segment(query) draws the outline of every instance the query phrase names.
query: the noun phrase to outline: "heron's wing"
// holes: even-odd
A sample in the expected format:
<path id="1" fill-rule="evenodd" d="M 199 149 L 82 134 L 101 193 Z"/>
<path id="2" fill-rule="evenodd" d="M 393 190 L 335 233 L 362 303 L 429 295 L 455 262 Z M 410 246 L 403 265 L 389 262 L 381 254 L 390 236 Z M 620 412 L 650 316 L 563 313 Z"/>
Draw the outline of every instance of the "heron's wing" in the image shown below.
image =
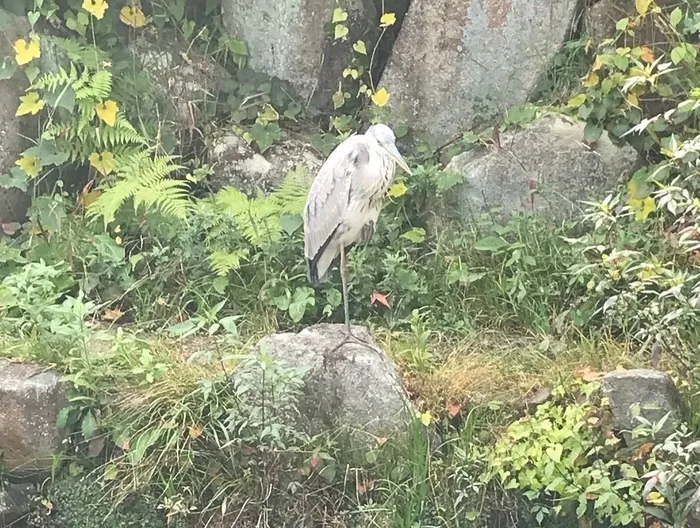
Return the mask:
<path id="1" fill-rule="evenodd" d="M 339 145 L 331 154 L 319 171 L 311 187 L 304 212 L 305 250 L 306 259 L 313 260 L 323 250 L 344 219 L 350 196 L 353 180 L 357 181 L 357 177 L 369 161 L 369 150 L 362 136 L 352 136 Z"/>

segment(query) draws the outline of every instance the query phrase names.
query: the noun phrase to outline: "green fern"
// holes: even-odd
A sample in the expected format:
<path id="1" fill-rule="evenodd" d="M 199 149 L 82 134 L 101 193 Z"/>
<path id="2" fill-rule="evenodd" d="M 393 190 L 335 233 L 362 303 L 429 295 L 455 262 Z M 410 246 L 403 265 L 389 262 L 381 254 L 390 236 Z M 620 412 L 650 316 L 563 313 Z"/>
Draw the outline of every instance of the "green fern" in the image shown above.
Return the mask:
<path id="1" fill-rule="evenodd" d="M 246 259 L 249 253 L 249 249 L 238 249 L 240 250 L 228 251 L 224 251 L 220 250 L 214 251 L 209 255 L 210 264 L 213 271 L 220 276 L 226 276 L 230 271 L 234 271 L 240 268 L 241 261 Z"/>
<path id="2" fill-rule="evenodd" d="M 298 214 L 302 212 L 308 191 L 309 184 L 306 170 L 302 167 L 288 173 L 279 188 L 269 195 L 250 199 L 239 190 L 232 187 L 223 188 L 216 196 L 215 202 L 220 211 L 233 216 L 246 239 L 252 244 L 259 247 L 276 240 L 280 237 L 282 230 L 280 219 L 285 214 Z"/>
<path id="3" fill-rule="evenodd" d="M 131 154 L 117 157 L 117 174 L 115 179 L 89 207 L 87 213 L 89 217 L 102 217 L 105 225 L 113 221 L 118 210 L 131 200 L 136 211 L 142 205 L 180 219 L 185 219 L 192 208 L 188 195 L 189 185 L 185 181 L 168 179 L 169 175 L 183 168 L 175 164 L 172 157 L 153 155 L 148 149 Z"/>

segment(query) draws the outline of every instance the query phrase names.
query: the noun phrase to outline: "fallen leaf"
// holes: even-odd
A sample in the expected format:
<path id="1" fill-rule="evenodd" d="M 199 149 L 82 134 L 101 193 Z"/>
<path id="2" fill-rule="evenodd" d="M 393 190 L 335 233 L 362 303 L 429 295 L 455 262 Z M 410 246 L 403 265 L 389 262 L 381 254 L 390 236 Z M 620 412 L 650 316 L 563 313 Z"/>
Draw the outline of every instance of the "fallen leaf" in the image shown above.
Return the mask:
<path id="1" fill-rule="evenodd" d="M 15 57 L 18 65 L 24 65 L 30 62 L 36 58 L 39 58 L 41 54 L 40 44 L 38 40 L 31 40 L 28 42 L 23 39 L 19 39 L 14 43 Z"/>
<path id="2" fill-rule="evenodd" d="M 395 13 L 391 12 L 388 12 L 383 14 L 380 19 L 380 27 L 388 27 L 396 23 L 396 17 Z"/>
<path id="3" fill-rule="evenodd" d="M 633 461 L 643 460 L 651 451 L 654 447 L 654 443 L 648 442 L 641 445 L 637 450 L 632 458 Z"/>
<path id="4" fill-rule="evenodd" d="M 95 152 L 90 155 L 88 159 L 89 159 L 91 165 L 98 171 L 105 176 L 113 171 L 116 167 L 116 162 L 114 156 L 111 152 L 105 152 L 99 153 Z"/>
<path id="5" fill-rule="evenodd" d="M 461 406 L 458 401 L 454 398 L 450 398 L 447 403 L 446 407 L 450 417 L 453 418 L 461 412 Z"/>
<path id="6" fill-rule="evenodd" d="M 376 437 L 375 440 L 377 444 L 378 447 L 380 447 L 386 443 L 388 439 L 383 437 Z"/>
<path id="7" fill-rule="evenodd" d="M 189 429 L 189 436 L 194 439 L 200 437 L 204 431 L 204 427 L 200 424 L 194 424 L 189 426 L 188 431 Z"/>
<path id="8" fill-rule="evenodd" d="M 384 107 L 388 103 L 390 99 L 390 94 L 385 88 L 381 88 L 372 94 L 371 98 L 374 104 L 380 107 Z"/>
<path id="9" fill-rule="evenodd" d="M 589 382 L 596 381 L 602 378 L 603 374 L 602 374 L 592 369 L 588 366 L 575 370 L 575 376 L 583 380 L 584 381 Z"/>
<path id="10" fill-rule="evenodd" d="M 370 302 L 372 306 L 377 302 L 387 307 L 387 308 L 391 308 L 390 304 L 387 298 L 387 295 L 379 293 L 376 290 L 371 293 L 370 298 Z"/>
<path id="11" fill-rule="evenodd" d="M 319 456 L 315 455 L 311 457 L 310 456 L 309 463 L 312 469 L 317 469 L 320 465 L 322 461 L 322 460 Z"/>
<path id="12" fill-rule="evenodd" d="M 358 495 L 361 496 L 374 489 L 376 482 L 373 480 L 363 480 L 362 482 L 358 482 L 356 487 Z"/>
<path id="13" fill-rule="evenodd" d="M 117 103 L 111 100 L 108 100 L 103 103 L 97 104 L 96 108 L 96 112 L 99 118 L 103 121 L 110 126 L 114 126 L 116 122 L 116 118 L 119 110 Z"/>
<path id="14" fill-rule="evenodd" d="M 136 4 L 131 6 L 124 6 L 120 11 L 120 20 L 125 24 L 134 28 L 140 28 L 146 25 L 146 18 L 144 13 L 142 10 L 140 5 Z"/>
<path id="15" fill-rule="evenodd" d="M 109 4 L 104 0 L 83 0 L 82 8 L 94 16 L 98 19 L 102 19 L 107 9 Z"/>
<path id="16" fill-rule="evenodd" d="M 29 114 L 35 115 L 44 108 L 45 102 L 39 98 L 39 94 L 36 92 L 30 92 L 24 96 L 20 96 L 20 100 L 21 102 L 16 112 L 15 116 L 21 116 Z"/>
<path id="17" fill-rule="evenodd" d="M 116 321 L 120 319 L 124 314 L 121 310 L 117 308 L 118 309 L 106 309 L 102 317 L 103 320 L 108 321 Z"/>

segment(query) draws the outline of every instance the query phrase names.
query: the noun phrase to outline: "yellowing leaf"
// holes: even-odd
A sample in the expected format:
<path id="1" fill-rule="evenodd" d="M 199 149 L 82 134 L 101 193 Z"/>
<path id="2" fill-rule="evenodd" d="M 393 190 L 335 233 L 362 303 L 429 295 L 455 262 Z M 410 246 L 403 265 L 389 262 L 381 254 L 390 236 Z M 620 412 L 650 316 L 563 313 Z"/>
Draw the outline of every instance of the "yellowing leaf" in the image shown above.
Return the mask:
<path id="1" fill-rule="evenodd" d="M 632 198 L 627 201 L 628 205 L 635 214 L 635 221 L 643 221 L 647 219 L 650 214 L 656 210 L 656 206 L 653 197 L 649 196 L 642 199 Z"/>
<path id="2" fill-rule="evenodd" d="M 98 19 L 102 19 L 108 7 L 108 3 L 104 0 L 83 0 L 82 8 L 94 16 Z"/>
<path id="3" fill-rule="evenodd" d="M 94 203 L 101 196 L 102 192 L 98 190 L 94 190 L 82 194 L 81 198 L 84 206 L 88 207 Z"/>
<path id="4" fill-rule="evenodd" d="M 35 115 L 44 108 L 45 102 L 39 98 L 39 94 L 36 92 L 31 92 L 24 96 L 20 96 L 20 100 L 21 102 L 16 112 L 15 116 L 21 116 L 29 114 Z"/>
<path id="5" fill-rule="evenodd" d="M 393 25 L 396 21 L 396 17 L 395 13 L 391 12 L 382 15 L 380 19 L 380 27 L 387 27 Z"/>
<path id="6" fill-rule="evenodd" d="M 573 97 L 568 101 L 567 106 L 573 108 L 578 108 L 584 104 L 586 100 L 586 94 L 577 94 L 579 95 Z"/>
<path id="7" fill-rule="evenodd" d="M 114 126 L 119 108 L 116 102 L 108 100 L 103 103 L 98 104 L 96 107 L 96 112 L 99 118 L 103 121 L 110 126 Z"/>
<path id="8" fill-rule="evenodd" d="M 140 28 L 146 25 L 146 18 L 144 13 L 142 10 L 140 5 L 136 4 L 131 6 L 124 6 L 120 11 L 120 20 L 125 24 L 132 27 L 136 28 Z"/>
<path id="9" fill-rule="evenodd" d="M 358 53 L 365 55 L 367 54 L 367 51 L 365 43 L 361 40 L 359 40 L 353 45 L 353 49 Z"/>
<path id="10" fill-rule="evenodd" d="M 23 169 L 26 174 L 31 178 L 37 177 L 42 167 L 39 159 L 35 157 L 31 156 L 24 156 L 14 163 Z"/>
<path id="11" fill-rule="evenodd" d="M 637 107 L 639 107 L 639 100 L 637 96 L 633 93 L 629 93 L 626 97 L 626 101 L 632 106 Z"/>
<path id="12" fill-rule="evenodd" d="M 406 186 L 403 182 L 398 182 L 391 186 L 388 192 L 388 196 L 396 198 L 404 195 L 408 190 Z"/>
<path id="13" fill-rule="evenodd" d="M 381 88 L 372 94 L 371 98 L 374 104 L 380 107 L 385 106 L 388 102 L 390 98 L 389 92 L 385 88 Z"/>
<path id="14" fill-rule="evenodd" d="M 648 12 L 653 2 L 653 0 L 635 0 L 635 4 L 637 11 L 640 15 L 645 16 Z"/>
<path id="15" fill-rule="evenodd" d="M 345 38 L 348 34 L 349 30 L 345 25 L 341 24 L 337 24 L 335 27 L 334 37 L 337 39 Z"/>
<path id="16" fill-rule="evenodd" d="M 591 88 L 597 86 L 599 82 L 599 78 L 597 74 L 593 71 L 591 71 L 584 80 L 583 82 L 583 86 L 589 88 Z"/>
<path id="17" fill-rule="evenodd" d="M 427 427 L 431 424 L 432 420 L 432 416 L 430 412 L 431 411 L 425 411 L 427 412 L 421 414 L 420 419 L 423 425 Z"/>
<path id="18" fill-rule="evenodd" d="M 15 58 L 19 66 L 29 63 L 34 59 L 40 57 L 41 53 L 40 43 L 36 40 L 31 40 L 28 42 L 23 39 L 20 39 L 14 42 Z"/>
<path id="19" fill-rule="evenodd" d="M 640 49 L 642 49 L 641 60 L 649 64 L 653 63 L 655 59 L 653 50 L 649 47 L 648 46 L 644 46 Z"/>
<path id="20" fill-rule="evenodd" d="M 664 503 L 665 501 L 664 497 L 658 492 L 656 491 L 651 491 L 647 496 L 647 502 L 659 505 Z"/>
<path id="21" fill-rule="evenodd" d="M 603 67 L 603 63 L 601 59 L 597 56 L 591 69 L 593 70 L 591 71 L 596 71 Z"/>
<path id="22" fill-rule="evenodd" d="M 89 159 L 91 166 L 95 168 L 99 172 L 104 175 L 111 173 L 116 167 L 116 162 L 114 156 L 111 152 L 105 152 L 99 153 L 95 152 L 90 155 Z"/>
<path id="23" fill-rule="evenodd" d="M 333 17 L 332 21 L 334 24 L 346 21 L 348 18 L 348 14 L 343 8 L 339 7 L 335 9 L 333 13 Z"/>
<path id="24" fill-rule="evenodd" d="M 350 76 L 354 79 L 358 79 L 359 75 L 359 71 L 357 69 L 353 68 L 346 68 L 343 72 L 343 77 L 347 77 Z"/>
<path id="25" fill-rule="evenodd" d="M 204 428 L 202 425 L 198 424 L 194 424 L 190 426 L 189 427 L 189 436 L 194 439 L 195 439 L 202 435 Z"/>

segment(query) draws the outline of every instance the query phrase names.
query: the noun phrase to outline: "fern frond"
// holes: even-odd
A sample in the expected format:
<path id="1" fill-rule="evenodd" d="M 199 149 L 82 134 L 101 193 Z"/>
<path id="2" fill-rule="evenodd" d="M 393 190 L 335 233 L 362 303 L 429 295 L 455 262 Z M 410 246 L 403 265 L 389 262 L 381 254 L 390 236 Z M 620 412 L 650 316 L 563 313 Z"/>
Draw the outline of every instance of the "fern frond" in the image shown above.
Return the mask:
<path id="1" fill-rule="evenodd" d="M 246 259 L 249 253 L 248 249 L 245 248 L 233 251 L 214 251 L 209 255 L 210 265 L 213 272 L 220 276 L 226 276 L 230 271 L 234 271 L 240 268 L 241 261 Z"/>
<path id="2" fill-rule="evenodd" d="M 142 205 L 155 208 L 164 214 L 184 219 L 193 207 L 188 196 L 188 182 L 168 179 L 169 175 L 183 168 L 175 164 L 171 156 L 153 156 L 147 149 L 125 156 L 117 156 L 117 176 L 115 180 L 88 209 L 87 215 L 91 217 L 102 216 L 105 225 L 113 221 L 118 210 L 124 206 L 129 200 L 133 200 L 135 210 Z"/>
<path id="3" fill-rule="evenodd" d="M 88 44 L 83 44 L 74 39 L 51 36 L 44 36 L 43 38 L 55 45 L 56 49 L 68 58 L 71 62 L 83 65 L 94 70 L 98 69 L 103 63 L 109 60 L 109 55 L 105 52 L 96 46 Z"/>

